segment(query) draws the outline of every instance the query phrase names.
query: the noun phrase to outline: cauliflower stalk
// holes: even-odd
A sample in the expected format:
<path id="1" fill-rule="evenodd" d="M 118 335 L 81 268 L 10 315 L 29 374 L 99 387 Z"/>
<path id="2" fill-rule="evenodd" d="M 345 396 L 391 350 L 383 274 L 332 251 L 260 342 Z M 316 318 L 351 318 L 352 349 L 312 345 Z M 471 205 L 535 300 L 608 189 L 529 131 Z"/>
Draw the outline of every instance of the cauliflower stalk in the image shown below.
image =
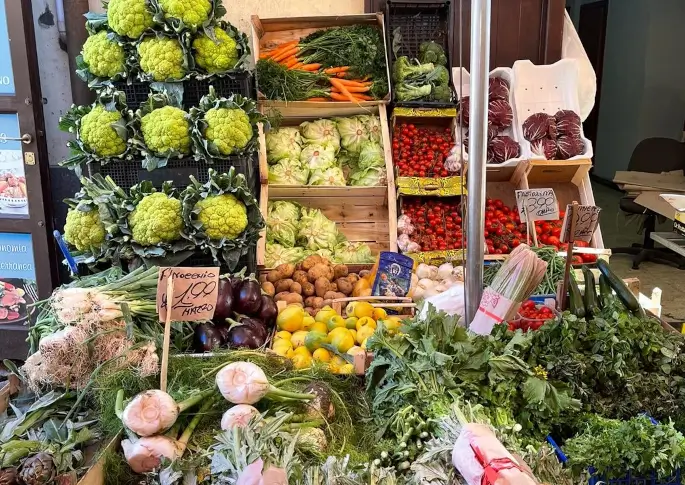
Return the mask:
<path id="1" fill-rule="evenodd" d="M 117 42 L 110 39 L 108 31 L 102 31 L 94 35 L 88 37 L 83 46 L 82 53 L 82 57 L 89 70 L 93 75 L 104 78 L 111 78 L 125 71 L 125 55 L 124 48 Z"/>
<path id="2" fill-rule="evenodd" d="M 181 201 L 162 192 L 155 192 L 142 198 L 128 218 L 129 225 L 131 229 L 133 240 L 137 243 L 144 246 L 150 246 L 162 243 L 169 243 L 180 239 L 183 225 Z"/>
<path id="3" fill-rule="evenodd" d="M 100 246 L 105 241 L 105 228 L 100 219 L 99 213 L 96 208 L 86 211 L 80 210 L 76 207 L 68 210 L 66 218 L 66 223 L 64 227 L 64 238 L 67 243 L 74 247 L 79 251 L 89 251 Z"/>
<path id="4" fill-rule="evenodd" d="M 195 207 L 198 212 L 198 219 L 202 224 L 202 228 L 208 237 L 213 240 L 230 239 L 235 239 L 244 231 L 248 223 L 246 206 L 232 195 L 228 194 L 211 196 L 198 202 Z"/>
<path id="5" fill-rule="evenodd" d="M 150 152 L 159 156 L 165 156 L 175 153 L 186 155 L 190 153 L 190 148 L 191 142 L 189 132 L 190 127 L 187 113 L 181 109 L 173 106 L 164 106 L 153 110 L 141 118 L 141 130 L 145 144 Z"/>
<path id="6" fill-rule="evenodd" d="M 215 27 L 214 32 L 215 40 L 213 40 L 205 34 L 201 34 L 192 41 L 192 46 L 196 65 L 209 73 L 219 73 L 234 69 L 239 59 L 238 45 L 235 39 L 230 36 L 225 30 L 219 27 Z"/>
<path id="7" fill-rule="evenodd" d="M 143 33 L 154 25 L 153 14 L 148 8 L 146 0 L 110 0 L 107 6 L 107 18 L 109 27 L 118 34 L 133 39 L 138 39 Z"/>
<path id="8" fill-rule="evenodd" d="M 183 207 L 184 229 L 183 237 L 192 242 L 202 250 L 210 252 L 218 265 L 225 264 L 231 272 L 235 269 L 241 256 L 247 254 L 249 248 L 254 246 L 259 238 L 259 233 L 265 226 L 257 201 L 248 186 L 245 176 L 236 172 L 235 167 L 231 167 L 226 173 L 219 173 L 209 168 L 209 179 L 204 185 L 191 176 L 191 183 L 181 194 Z"/>
<path id="9" fill-rule="evenodd" d="M 155 81 L 177 80 L 183 78 L 186 72 L 185 65 L 185 53 L 181 44 L 177 39 L 164 36 L 150 36 L 141 41 L 137 48 L 139 56 L 140 66 L 144 73 L 148 74 Z"/>
<path id="10" fill-rule="evenodd" d="M 212 10 L 212 5 L 210 0 L 157 0 L 158 5 L 164 13 L 164 18 L 168 20 L 177 20 L 184 24 L 189 28 L 195 29 L 208 21 Z"/>
<path id="11" fill-rule="evenodd" d="M 120 155 L 125 152 L 127 147 L 126 142 L 113 127 L 114 124 L 123 122 L 120 111 L 109 111 L 102 105 L 96 104 L 90 111 L 81 118 L 80 125 L 80 138 L 86 148 L 101 157 L 111 157 Z"/>

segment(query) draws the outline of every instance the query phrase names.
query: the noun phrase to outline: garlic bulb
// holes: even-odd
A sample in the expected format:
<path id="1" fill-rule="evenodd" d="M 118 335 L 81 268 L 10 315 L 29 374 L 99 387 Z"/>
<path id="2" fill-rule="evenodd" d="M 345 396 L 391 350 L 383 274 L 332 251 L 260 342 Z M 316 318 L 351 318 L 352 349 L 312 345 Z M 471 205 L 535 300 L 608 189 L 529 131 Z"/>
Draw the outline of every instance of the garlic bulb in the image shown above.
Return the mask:
<path id="1" fill-rule="evenodd" d="M 453 173 L 458 172 L 461 170 L 463 163 L 468 163 L 468 156 L 467 151 L 464 146 L 463 153 L 461 144 L 457 142 L 450 152 L 444 164 L 445 169 Z"/>
<path id="2" fill-rule="evenodd" d="M 178 407 L 174 399 L 168 394 L 160 390 L 147 390 L 135 396 L 124 409 L 122 417 L 122 421 L 126 427 L 140 436 L 146 437 L 162 432 L 170 428 L 176 421 L 178 417 L 179 411 Z"/>
<path id="3" fill-rule="evenodd" d="M 240 404 L 232 407 L 223 414 L 221 421 L 221 429 L 225 431 L 231 430 L 235 427 L 243 427 L 247 426 L 252 418 L 260 414 L 258 410 L 252 406 L 245 404 Z"/>
<path id="4" fill-rule="evenodd" d="M 126 460 L 133 471 L 137 473 L 145 473 L 153 471 L 160 466 L 162 458 L 166 458 L 172 461 L 176 460 L 182 454 L 175 439 L 160 435 L 141 438 L 134 442 L 128 439 L 122 440 L 121 444 Z"/>
<path id="5" fill-rule="evenodd" d="M 411 222 L 410 218 L 407 215 L 403 214 L 398 217 L 397 226 L 398 234 L 403 235 L 411 235 L 415 230 L 415 229 Z"/>
<path id="6" fill-rule="evenodd" d="M 267 396 L 275 398 L 284 397 L 291 399 L 310 400 L 314 397 L 312 394 L 305 394 L 286 391 L 282 390 L 270 385 L 264 371 L 258 366 L 249 362 L 234 362 L 222 368 L 216 375 L 216 383 L 220 392 L 226 400 L 235 404 L 253 404 Z"/>
<path id="7" fill-rule="evenodd" d="M 458 266 L 454 268 L 453 273 L 454 278 L 458 281 L 464 281 L 464 270 L 463 266 Z"/>
<path id="8" fill-rule="evenodd" d="M 434 280 L 427 278 L 423 278 L 418 281 L 418 286 L 424 289 L 425 290 L 430 289 L 436 286 L 436 282 Z"/>
<path id="9" fill-rule="evenodd" d="M 420 263 L 416 270 L 417 276 L 421 279 L 427 278 L 433 280 L 437 279 L 438 268 L 434 266 L 428 265 L 424 263 Z"/>
<path id="10" fill-rule="evenodd" d="M 453 265 L 451 263 L 447 262 L 448 263 L 443 263 L 438 269 L 438 279 L 443 280 L 450 278 L 454 269 Z"/>

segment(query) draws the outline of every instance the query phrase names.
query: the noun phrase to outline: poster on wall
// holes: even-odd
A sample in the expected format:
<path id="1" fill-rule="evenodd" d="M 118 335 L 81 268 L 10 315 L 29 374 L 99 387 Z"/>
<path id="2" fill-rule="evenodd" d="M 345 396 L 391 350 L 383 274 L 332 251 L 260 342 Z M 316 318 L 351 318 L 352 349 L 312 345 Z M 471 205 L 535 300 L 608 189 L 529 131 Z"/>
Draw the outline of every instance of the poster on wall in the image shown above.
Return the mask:
<path id="1" fill-rule="evenodd" d="M 26 183 L 24 170 L 22 146 L 20 141 L 11 140 L 7 138 L 19 138 L 20 134 L 18 118 L 17 114 L 0 114 L 0 217 L 7 218 L 28 218 L 28 204 Z"/>
<path id="2" fill-rule="evenodd" d="M 5 324 L 17 325 L 25 323 L 30 317 L 31 309 L 27 306 L 38 300 L 37 295 L 35 263 L 31 235 L 18 233 L 0 233 L 0 327 Z"/>
<path id="3" fill-rule="evenodd" d="M 15 90 L 11 59 L 10 54 L 10 48 L 9 35 L 7 21 L 6 9 L 4 0 L 0 0 L 0 96 L 5 95 L 15 95 Z"/>

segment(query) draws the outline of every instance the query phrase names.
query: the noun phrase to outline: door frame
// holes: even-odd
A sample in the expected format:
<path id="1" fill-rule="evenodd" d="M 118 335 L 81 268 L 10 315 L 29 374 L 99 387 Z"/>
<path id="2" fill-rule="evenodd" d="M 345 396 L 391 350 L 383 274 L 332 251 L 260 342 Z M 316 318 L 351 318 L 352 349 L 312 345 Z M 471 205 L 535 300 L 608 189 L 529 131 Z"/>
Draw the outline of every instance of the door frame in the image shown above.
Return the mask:
<path id="1" fill-rule="evenodd" d="M 0 0 L 4 3 L 10 44 L 10 59 L 15 88 L 14 96 L 0 95 L 0 113 L 18 114 L 20 136 L 28 133 L 32 139 L 28 144 L 21 143 L 24 160 L 24 175 L 26 179 L 28 206 L 28 218 L 0 218 L 0 233 L 19 233 L 31 235 L 36 282 L 39 298 L 44 299 L 50 295 L 57 280 L 55 260 L 55 246 L 52 240 L 52 216 L 50 208 L 49 163 L 46 144 L 41 90 L 31 0 Z M 26 358 L 26 325 L 0 324 L 0 358 L 22 359 Z M 34 164 L 27 164 L 27 153 L 34 153 Z"/>

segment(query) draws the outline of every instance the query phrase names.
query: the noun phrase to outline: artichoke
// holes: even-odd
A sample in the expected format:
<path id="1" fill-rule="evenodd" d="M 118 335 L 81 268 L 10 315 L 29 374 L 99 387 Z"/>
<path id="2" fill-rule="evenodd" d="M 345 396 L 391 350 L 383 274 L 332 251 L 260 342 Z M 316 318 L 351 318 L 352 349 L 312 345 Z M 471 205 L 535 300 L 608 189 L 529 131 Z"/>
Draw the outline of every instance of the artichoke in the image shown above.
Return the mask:
<path id="1" fill-rule="evenodd" d="M 12 467 L 0 470 L 0 485 L 19 485 L 19 474 L 17 468 Z"/>
<path id="2" fill-rule="evenodd" d="M 26 459 L 23 464 L 19 476 L 20 480 L 27 485 L 46 485 L 54 480 L 56 473 L 56 471 L 52 456 L 46 453 L 39 453 Z"/>

